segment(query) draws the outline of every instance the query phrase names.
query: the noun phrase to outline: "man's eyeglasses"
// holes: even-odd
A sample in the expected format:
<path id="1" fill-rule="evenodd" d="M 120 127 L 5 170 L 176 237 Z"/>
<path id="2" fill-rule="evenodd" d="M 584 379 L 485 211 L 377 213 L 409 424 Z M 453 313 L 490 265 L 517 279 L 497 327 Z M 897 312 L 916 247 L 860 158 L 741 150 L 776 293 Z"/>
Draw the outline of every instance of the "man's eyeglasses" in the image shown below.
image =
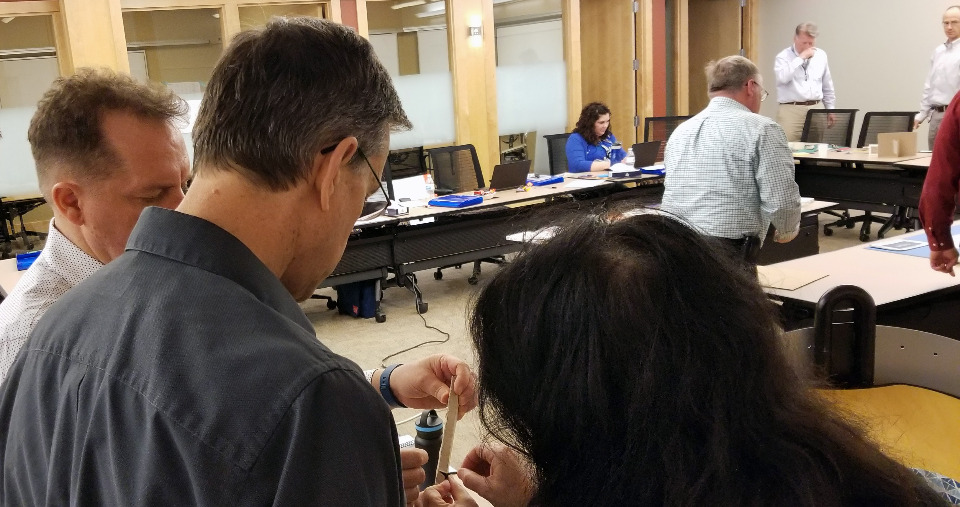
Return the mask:
<path id="1" fill-rule="evenodd" d="M 363 222 L 372 220 L 382 215 L 390 204 L 390 199 L 381 181 L 366 156 L 358 146 L 357 152 L 367 165 L 375 179 L 378 187 L 382 192 L 384 200 L 370 200 L 370 198 L 364 202 L 363 208 L 357 222 Z M 332 145 L 321 150 L 320 153 L 325 155 L 333 151 L 337 145 Z"/>
<path id="2" fill-rule="evenodd" d="M 755 82 L 760 89 L 761 91 L 761 95 L 760 100 L 761 102 L 765 101 L 769 94 L 760 84 L 755 81 Z"/>

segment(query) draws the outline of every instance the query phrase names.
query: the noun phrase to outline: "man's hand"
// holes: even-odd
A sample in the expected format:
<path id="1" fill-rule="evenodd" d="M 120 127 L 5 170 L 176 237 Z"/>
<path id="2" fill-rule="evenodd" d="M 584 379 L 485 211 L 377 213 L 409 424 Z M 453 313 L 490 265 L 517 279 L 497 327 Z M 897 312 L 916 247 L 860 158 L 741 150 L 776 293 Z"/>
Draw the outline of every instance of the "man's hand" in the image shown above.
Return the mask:
<path id="1" fill-rule="evenodd" d="M 458 474 L 464 485 L 498 507 L 527 506 L 533 496 L 534 488 L 533 482 L 523 460 L 515 451 L 500 443 L 494 444 L 482 444 L 472 449 L 466 457 Z"/>
<path id="2" fill-rule="evenodd" d="M 827 129 L 831 128 L 835 125 L 836 121 L 836 117 L 834 113 L 828 113 L 827 118 Z"/>
<path id="3" fill-rule="evenodd" d="M 922 120 L 916 120 L 914 121 L 913 130 L 917 130 L 920 126 L 922 124 Z"/>
<path id="4" fill-rule="evenodd" d="M 402 480 L 406 503 L 408 506 L 417 505 L 417 500 L 420 493 L 419 486 L 424 482 L 426 475 L 422 467 L 428 460 L 428 455 L 425 450 L 416 448 L 402 448 L 400 453 L 402 472 Z"/>
<path id="5" fill-rule="evenodd" d="M 775 242 L 780 243 L 786 243 L 791 241 L 796 238 L 800 230 L 798 229 L 790 233 L 783 233 L 779 230 L 775 231 L 773 238 Z"/>
<path id="6" fill-rule="evenodd" d="M 808 60 L 813 57 L 816 51 L 816 47 L 810 47 L 806 49 L 799 55 L 803 60 Z"/>
<path id="7" fill-rule="evenodd" d="M 390 378 L 390 387 L 395 397 L 407 407 L 423 409 L 440 408 L 447 406 L 451 378 L 456 374 L 456 380 L 452 390 L 459 396 L 459 418 L 477 406 L 477 398 L 475 387 L 476 381 L 473 373 L 465 362 L 455 357 L 442 354 L 435 354 L 411 363 L 403 364 L 394 370 Z M 373 376 L 378 379 L 379 371 Z"/>
<path id="8" fill-rule="evenodd" d="M 437 485 L 427 489 L 422 493 L 419 507 L 443 507 L 447 506 L 462 507 L 477 507 L 478 503 L 473 498 L 456 475 L 450 475 L 446 480 Z"/>
<path id="9" fill-rule="evenodd" d="M 957 248 L 938 251 L 931 251 L 930 258 L 930 264 L 932 269 L 936 271 L 950 274 L 951 276 L 955 276 L 954 267 L 958 262 L 958 252 Z"/>

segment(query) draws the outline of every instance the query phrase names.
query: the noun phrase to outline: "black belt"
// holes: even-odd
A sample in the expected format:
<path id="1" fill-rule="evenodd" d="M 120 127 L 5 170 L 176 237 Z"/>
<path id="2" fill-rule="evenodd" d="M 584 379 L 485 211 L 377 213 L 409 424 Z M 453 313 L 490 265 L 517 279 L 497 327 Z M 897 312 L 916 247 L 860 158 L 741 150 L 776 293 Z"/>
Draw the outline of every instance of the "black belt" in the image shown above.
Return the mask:
<path id="1" fill-rule="evenodd" d="M 748 265 L 755 266 L 758 260 L 761 243 L 760 237 L 755 236 L 747 236 L 735 239 L 719 237 L 712 237 L 718 242 L 726 247 L 727 251 L 734 256 L 735 259 L 745 263 Z"/>
<path id="2" fill-rule="evenodd" d="M 816 105 L 820 103 L 820 100 L 811 100 L 807 101 L 785 102 L 783 102 L 779 104 L 788 105 L 792 105 L 809 106 Z"/>
<path id="3" fill-rule="evenodd" d="M 938 112 L 945 112 L 947 106 L 943 105 L 938 105 L 940 106 L 933 106 L 932 105 L 931 110 Z"/>

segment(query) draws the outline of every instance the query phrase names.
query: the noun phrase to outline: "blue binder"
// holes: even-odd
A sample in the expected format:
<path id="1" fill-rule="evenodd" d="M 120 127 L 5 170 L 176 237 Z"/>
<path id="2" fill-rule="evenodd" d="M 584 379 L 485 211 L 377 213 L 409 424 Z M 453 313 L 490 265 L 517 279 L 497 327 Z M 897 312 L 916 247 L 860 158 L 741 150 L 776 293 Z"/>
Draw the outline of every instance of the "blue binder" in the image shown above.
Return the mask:
<path id="1" fill-rule="evenodd" d="M 448 207 L 453 208 L 460 208 L 479 204 L 483 202 L 482 196 L 474 195 L 445 195 L 429 200 L 428 204 L 432 206 Z"/>

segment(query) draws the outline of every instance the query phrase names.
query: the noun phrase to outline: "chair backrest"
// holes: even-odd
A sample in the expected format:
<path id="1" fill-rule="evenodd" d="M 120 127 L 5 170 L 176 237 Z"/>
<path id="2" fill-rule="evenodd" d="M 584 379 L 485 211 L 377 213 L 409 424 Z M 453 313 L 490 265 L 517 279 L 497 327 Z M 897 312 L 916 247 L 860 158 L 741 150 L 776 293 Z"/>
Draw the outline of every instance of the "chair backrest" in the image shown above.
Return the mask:
<path id="1" fill-rule="evenodd" d="M 427 170 L 424 150 L 422 146 L 415 147 L 397 150 L 391 150 L 387 158 L 387 166 L 389 166 L 392 176 L 398 179 L 423 174 Z"/>
<path id="2" fill-rule="evenodd" d="M 656 160 L 660 161 L 664 160 L 664 153 L 666 144 L 673 132 L 678 126 L 692 116 L 672 116 L 668 117 L 647 117 L 644 121 L 644 142 L 655 141 L 662 141 L 660 149 Z"/>
<path id="3" fill-rule="evenodd" d="M 903 132 L 910 132 L 913 130 L 914 118 L 917 112 L 867 112 L 864 117 L 859 136 L 857 147 L 862 147 L 872 144 L 877 144 L 877 135 L 880 133 Z"/>
<path id="4" fill-rule="evenodd" d="M 800 141 L 811 143 L 824 143 L 847 147 L 851 147 L 854 123 L 857 109 L 809 109 L 807 114 Z M 834 123 L 830 125 L 830 115 L 833 115 Z"/>
<path id="5" fill-rule="evenodd" d="M 551 175 L 561 174 L 567 172 L 566 143 L 571 133 L 563 133 L 542 136 L 546 139 L 548 150 L 549 170 Z"/>
<path id="6" fill-rule="evenodd" d="M 472 144 L 436 148 L 428 150 L 428 155 L 430 159 L 437 194 L 469 191 L 484 187 L 483 176 L 475 148 Z"/>

